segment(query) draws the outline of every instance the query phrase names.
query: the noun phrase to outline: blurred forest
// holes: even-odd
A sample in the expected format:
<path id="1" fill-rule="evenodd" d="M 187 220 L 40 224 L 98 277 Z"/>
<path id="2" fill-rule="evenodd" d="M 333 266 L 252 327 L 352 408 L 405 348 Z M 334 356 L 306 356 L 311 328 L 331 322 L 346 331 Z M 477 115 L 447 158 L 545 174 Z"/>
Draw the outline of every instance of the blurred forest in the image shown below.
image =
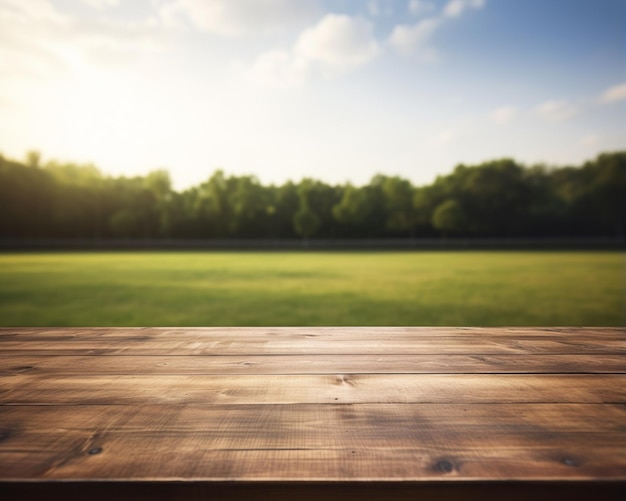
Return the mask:
<path id="1" fill-rule="evenodd" d="M 168 171 L 156 170 L 143 177 L 113 177 L 102 174 L 95 166 L 50 161 L 43 164 L 38 152 L 29 152 L 23 162 L 10 160 L 0 156 L 0 238 L 187 238 L 200 239 L 223 238 L 261 238 L 276 239 L 303 238 L 472 237 L 624 237 L 626 230 L 626 155 L 626 151 L 602 154 L 578 167 L 525 166 L 511 159 L 494 160 L 472 166 L 458 165 L 452 173 L 437 178 L 431 185 L 416 187 L 404 178 L 376 175 L 365 186 L 333 185 L 312 179 L 265 186 L 253 176 L 229 176 L 219 169 L 204 183 L 181 192 L 173 190 Z"/>

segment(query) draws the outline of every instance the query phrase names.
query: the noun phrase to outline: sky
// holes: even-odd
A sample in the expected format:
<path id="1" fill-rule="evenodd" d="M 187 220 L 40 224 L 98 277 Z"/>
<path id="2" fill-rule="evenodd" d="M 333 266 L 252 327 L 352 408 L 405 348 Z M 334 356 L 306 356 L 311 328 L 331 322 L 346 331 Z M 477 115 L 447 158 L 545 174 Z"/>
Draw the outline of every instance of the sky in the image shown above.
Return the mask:
<path id="1" fill-rule="evenodd" d="M 472 164 L 508 156 L 527 164 L 578 165 L 604 151 L 626 150 L 626 0 L 53 0 L 0 0 L 0 152 L 6 157 L 22 159 L 28 150 L 39 150 L 45 160 L 93 163 L 110 175 L 141 175 L 158 168 L 168 169 L 177 190 L 205 181 L 218 167 L 228 174 L 253 174 L 266 184 L 311 177 L 333 183 L 365 184 L 374 174 L 398 175 L 424 186 L 461 163 Z"/>

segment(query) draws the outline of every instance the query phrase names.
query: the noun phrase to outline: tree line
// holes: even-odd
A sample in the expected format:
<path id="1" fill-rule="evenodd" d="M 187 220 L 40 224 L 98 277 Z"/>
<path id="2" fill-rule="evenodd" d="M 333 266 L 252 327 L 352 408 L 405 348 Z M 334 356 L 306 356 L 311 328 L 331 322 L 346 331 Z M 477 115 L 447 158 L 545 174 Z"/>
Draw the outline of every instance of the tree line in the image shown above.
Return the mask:
<path id="1" fill-rule="evenodd" d="M 395 176 L 375 175 L 366 186 L 334 185 L 308 178 L 279 185 L 262 185 L 255 176 L 230 176 L 218 169 L 203 183 L 183 191 L 174 191 L 168 172 L 160 169 L 139 177 L 114 177 L 105 175 L 94 166 L 50 161 L 43 163 L 38 152 L 29 152 L 22 162 L 0 157 L 0 238 L 191 238 L 195 239 L 252 238 L 287 239 L 300 237 L 329 239 L 443 237 L 623 237 L 626 229 L 626 155 L 626 151 L 601 154 L 580 166 L 552 167 L 543 165 L 525 166 L 512 159 L 499 159 L 471 166 L 459 164 L 450 174 L 440 176 L 430 185 L 414 187 L 409 180 Z"/>

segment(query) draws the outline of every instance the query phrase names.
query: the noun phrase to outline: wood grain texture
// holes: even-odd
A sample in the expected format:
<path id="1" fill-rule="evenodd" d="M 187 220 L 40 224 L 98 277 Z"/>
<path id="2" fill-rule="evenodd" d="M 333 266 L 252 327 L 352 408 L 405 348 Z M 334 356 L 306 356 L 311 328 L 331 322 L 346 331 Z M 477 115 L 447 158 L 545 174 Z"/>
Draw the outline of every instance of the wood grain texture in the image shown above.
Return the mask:
<path id="1" fill-rule="evenodd" d="M 175 354 L 179 356 L 200 355 L 370 355 L 402 355 L 481 354 L 486 355 L 523 354 L 605 354 L 609 355 L 626 354 L 626 335 L 617 328 L 593 329 L 586 335 L 580 329 L 562 330 L 544 330 L 543 335 L 531 334 L 528 329 L 478 329 L 464 330 L 425 328 L 382 328 L 376 336 L 376 328 L 262 328 L 254 329 L 234 328 L 164 329 L 149 328 L 120 329 L 116 332 L 112 329 L 43 329 L 40 335 L 34 328 L 16 329 L 0 329 L 3 352 L 36 355 L 58 356 L 79 355 L 156 355 L 164 356 Z"/>
<path id="2" fill-rule="evenodd" d="M 16 338 L 49 337 L 65 339 L 79 337 L 127 338 L 184 337 L 196 338 L 213 336 L 219 339 L 238 337 L 278 337 L 295 338 L 310 337 L 314 338 L 333 337 L 363 338 L 368 336 L 377 339 L 384 339 L 388 337 L 415 336 L 423 338 L 453 338 L 462 337 L 475 338 L 498 337 L 502 336 L 516 339 L 558 336 L 566 338 L 597 339 L 611 339 L 624 340 L 626 336 L 624 328 L 614 327 L 515 327 L 511 328 L 501 327 L 348 327 L 188 327 L 181 328 L 169 327 L 128 327 L 124 328 L 96 327 L 81 328 L 77 327 L 50 328 L 32 327 L 0 327 L 0 338 Z"/>
<path id="3" fill-rule="evenodd" d="M 626 438 L 623 433 L 624 407 L 617 405 L 450 405 L 365 405 L 331 405 L 201 406 L 197 405 L 132 407 L 123 405 L 93 407 L 88 421 L 78 420 L 83 409 L 72 406 L 45 406 L 37 409 L 8 406 L 3 411 L 5 442 L 3 446 L 7 475 L 27 472 L 34 477 L 57 478 L 101 478 L 122 479 L 129 469 L 142 478 L 183 478 L 189 475 L 204 479 L 220 479 L 220 468 L 229 463 L 230 474 L 241 480 L 286 480 L 312 474 L 309 479 L 365 479 L 379 472 L 390 478 L 422 478 L 491 479 L 497 470 L 508 477 L 523 473 L 526 478 L 550 478 L 558 470 L 563 477 L 583 479 L 602 474 L 603 478 L 619 478 L 626 462 Z M 270 468 L 257 458 L 263 454 L 279 463 L 281 468 Z M 338 461 L 349 460 L 349 464 L 342 464 L 341 471 L 332 471 Z M 164 456 L 181 457 L 178 462 L 163 461 Z M 489 434 L 477 439 L 485 430 L 485 422 L 490 424 Z M 88 453 L 95 448 L 101 449 L 96 458 Z M 407 461 L 410 456 L 420 461 Z"/>
<path id="4" fill-rule="evenodd" d="M 421 492 L 458 493 L 449 484 L 467 485 L 466 494 L 479 486 L 475 499 L 502 498 L 501 482 L 515 482 L 522 491 L 537 482 L 551 482 L 557 495 L 565 493 L 574 483 L 597 486 L 607 499 L 622 493 L 626 477 L 626 329 L 278 328 L 200 328 L 66 329 L 0 328 L 0 492 L 24 494 L 43 482 L 51 495 L 85 492 L 71 482 L 132 482 L 136 485 L 196 485 L 191 491 L 200 499 L 213 489 L 227 494 L 259 484 L 267 495 L 298 496 L 298 485 L 314 490 L 329 484 L 347 500 L 356 491 L 364 498 L 385 492 L 388 499 L 412 499 Z M 393 486 L 395 490 L 359 490 L 361 484 Z M 148 491 L 135 491 L 137 499 Z"/>
<path id="5" fill-rule="evenodd" d="M 122 355 L 82 356 L 0 355 L 0 376 L 22 374 L 49 376 L 60 375 L 174 375 L 196 374 L 219 375 L 271 374 L 280 375 L 315 374 L 478 374 L 516 373 L 525 374 L 578 374 L 626 373 L 626 355 L 607 355 L 597 356 L 560 354 L 532 355 L 379 355 L 352 355 L 348 357 L 340 355 L 234 355 L 176 356 Z"/>
<path id="6" fill-rule="evenodd" d="M 626 403 L 626 375 L 605 374 L 599 375 L 520 375 L 432 374 L 288 375 L 241 375 L 236 377 L 219 375 L 170 375 L 162 378 L 141 375 L 97 376 L 54 376 L 42 377 L 20 374 L 0 377 L 0 404 L 107 404 L 111 405 L 154 404 L 287 404 L 310 403 L 324 404 L 337 403 L 484 403 Z"/>

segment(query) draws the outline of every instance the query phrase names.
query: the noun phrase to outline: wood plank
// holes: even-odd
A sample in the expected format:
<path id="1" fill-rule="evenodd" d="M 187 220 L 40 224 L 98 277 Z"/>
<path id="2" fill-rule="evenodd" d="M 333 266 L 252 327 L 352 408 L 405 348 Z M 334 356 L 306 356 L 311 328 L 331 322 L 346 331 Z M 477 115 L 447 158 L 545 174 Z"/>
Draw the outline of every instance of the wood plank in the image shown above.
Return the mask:
<path id="1" fill-rule="evenodd" d="M 390 412 L 405 413 L 409 416 L 426 415 L 436 422 L 453 423 L 462 415 L 464 424 L 475 419 L 482 423 L 486 419 L 495 424 L 512 421 L 530 423 L 548 421 L 559 430 L 578 431 L 592 424 L 593 429 L 602 430 L 622 426 L 626 417 L 626 406 L 619 404 L 524 403 L 514 404 L 457 404 L 453 403 L 433 404 L 393 404 L 376 403 L 372 404 L 330 404 L 326 407 L 315 404 L 271 404 L 264 412 L 269 412 L 273 409 L 282 412 L 290 411 L 308 413 L 319 408 L 326 412 L 339 413 L 343 416 L 350 410 L 372 413 L 380 409 Z M 103 420 L 109 422 L 114 418 L 116 424 L 133 429 L 137 424 L 150 429 L 159 429 L 164 426 L 172 426 L 172 421 L 154 423 L 151 417 L 160 416 L 168 412 L 176 413 L 177 425 L 183 424 L 184 429 L 195 430 L 198 426 L 197 413 L 209 414 L 259 412 L 263 409 L 251 408 L 249 404 L 235 405 L 196 405 L 192 404 L 170 405 L 150 405 L 119 406 L 99 405 L 48 405 L 30 406 L 0 405 L 0 416 L 12 422 L 20 422 L 27 426 L 36 428 L 47 425 L 63 427 L 66 421 L 64 416 L 82 411 L 93 420 L 70 419 L 73 429 L 87 430 L 99 425 Z M 604 417 L 601 422 L 595 422 L 598 413 L 603 413 Z M 201 418 L 200 424 L 214 426 L 214 422 L 207 423 Z"/>
<path id="2" fill-rule="evenodd" d="M 147 375 L 202 374 L 210 375 L 277 374 L 365 374 L 404 373 L 408 374 L 431 373 L 473 374 L 486 373 L 558 374 L 575 373 L 626 373 L 626 355 L 492 355 L 273 355 L 249 356 L 245 355 L 165 356 L 117 355 L 101 356 L 45 356 L 15 354 L 17 355 L 0 355 L 0 375 L 12 375 L 22 373 L 39 376 L 88 374 L 93 375 L 117 375 L 124 374 Z"/>
<path id="3" fill-rule="evenodd" d="M 191 403 L 217 404 L 330 403 L 442 403 L 447 402 L 470 403 L 532 403 L 552 402 L 575 403 L 626 403 L 626 375 L 610 374 L 586 375 L 519 375 L 515 374 L 481 375 L 428 374 L 332 375 L 241 375 L 236 377 L 220 375 L 170 375 L 166 377 L 134 375 L 104 376 L 60 376 L 40 377 L 26 373 L 0 377 L 0 404 L 119 404 L 158 403 L 170 404 Z"/>
<path id="4" fill-rule="evenodd" d="M 48 340 L 35 338 L 28 340 L 2 340 L 2 351 L 8 354 L 13 353 L 54 356 L 103 355 L 156 355 L 165 356 L 174 353 L 178 355 L 261 355 L 266 354 L 305 355 L 318 354 L 339 355 L 458 354 L 479 354 L 492 355 L 515 354 L 626 354 L 626 340 L 604 340 L 545 338 L 520 339 L 491 337 L 487 339 L 453 338 L 429 339 L 393 337 L 386 339 L 342 339 L 329 339 L 308 338 L 295 340 L 282 338 L 266 338 L 252 335 L 247 337 L 228 338 L 215 336 L 184 339 L 153 339 L 149 337 L 127 341 L 114 342 L 105 338 L 85 338 L 77 337 L 70 340 Z"/>
<path id="5" fill-rule="evenodd" d="M 290 449 L 214 450 L 207 447 L 211 439 L 201 435 L 166 436 L 122 435 L 111 432 L 90 443 L 86 436 L 71 442 L 71 437 L 63 437 L 62 448 L 20 451 L 5 458 L 9 466 L 23 461 L 34 462 L 45 467 L 23 468 L 9 472 L 16 481 L 37 478 L 49 480 L 149 480 L 172 481 L 188 480 L 209 481 L 308 481 L 325 482 L 348 481 L 391 481 L 468 480 L 478 481 L 511 480 L 589 480 L 601 478 L 605 480 L 623 480 L 626 455 L 614 447 L 601 444 L 591 447 L 591 439 L 583 444 L 586 450 L 581 459 L 558 447 L 525 448 L 519 445 L 484 448 L 464 448 L 460 446 L 452 449 L 430 448 L 424 446 L 389 449 Z M 575 439 L 570 447 L 579 447 L 581 442 Z M 100 450 L 95 455 L 88 452 L 95 449 Z M 45 436 L 33 436 L 32 441 Z"/>
<path id="6" fill-rule="evenodd" d="M 141 328 L 115 330 L 98 329 L 93 332 L 83 329 L 46 329 L 39 331 L 31 329 L 6 329 L 0 336 L 5 350 L 36 350 L 48 354 L 47 350 L 55 350 L 56 355 L 63 344 L 68 349 L 101 354 L 120 353 L 139 350 L 148 355 L 147 350 L 167 350 L 175 347 L 181 351 L 176 354 L 185 355 L 191 349 L 196 354 L 241 354 L 282 353 L 286 354 L 301 353 L 327 353 L 329 346 L 343 351 L 351 345 L 353 354 L 355 337 L 360 340 L 357 350 L 365 349 L 368 354 L 376 347 L 383 345 L 409 353 L 418 348 L 429 355 L 443 349 L 443 353 L 513 353 L 527 352 L 564 353 L 582 353 L 607 352 L 608 347 L 617 350 L 626 350 L 626 329 L 597 329 L 589 331 L 579 329 L 564 331 L 546 331 L 540 336 L 534 331 L 519 329 L 506 330 L 490 329 L 478 330 L 472 335 L 461 329 L 383 329 L 379 332 L 371 330 L 324 328 L 317 330 L 298 328 L 283 328 L 279 329 L 221 328 L 187 330 L 173 329 Z M 292 352 L 284 353 L 286 345 Z M 106 350 L 117 346 L 117 351 Z"/>
<path id="7" fill-rule="evenodd" d="M 447 432 L 467 435 L 468 443 L 476 443 L 476 433 L 491 425 L 487 440 L 517 433 L 539 434 L 545 440 L 554 439 L 553 434 L 569 434 L 586 433 L 590 435 L 613 434 L 617 444 L 625 440 L 626 406 L 619 404 L 461 404 L 446 403 L 442 404 L 269 404 L 261 407 L 248 404 L 232 405 L 202 405 L 198 404 L 125 406 L 121 405 L 0 405 L 4 434 L 0 447 L 12 446 L 21 433 L 49 433 L 51 439 L 68 433 L 97 434 L 112 431 L 123 433 L 197 433 L 214 434 L 217 438 L 213 448 L 251 448 L 244 434 L 248 432 L 254 437 L 256 448 L 287 448 L 295 446 L 295 441 L 315 447 L 348 447 L 350 443 L 366 443 L 368 447 L 388 447 L 417 439 L 421 442 L 429 435 L 429 441 L 442 440 L 434 433 L 441 429 L 444 433 L 439 434 L 448 441 Z M 347 428 L 340 433 L 336 428 Z"/>
<path id="8" fill-rule="evenodd" d="M 7 340 L 11 338 L 53 337 L 67 339 L 80 337 L 121 338 L 154 338 L 161 337 L 168 338 L 177 337 L 208 338 L 212 336 L 222 337 L 247 337 L 251 336 L 277 338 L 355 338 L 372 337 L 378 339 L 386 339 L 391 336 L 396 337 L 445 338 L 456 337 L 477 338 L 492 337 L 508 337 L 516 339 L 554 337 L 626 340 L 626 327 L 447 327 L 347 327 L 169 327 L 98 327 L 94 328 L 66 327 L 0 327 L 0 340 Z"/>
<path id="9" fill-rule="evenodd" d="M 95 406 L 32 408 L 2 407 L 2 419 L 16 427 L 5 429 L 5 438 L 0 444 L 0 461 L 7 466 L 0 477 L 73 479 L 90 478 L 178 479 L 190 476 L 197 479 L 298 480 L 375 480 L 521 478 L 534 479 L 557 478 L 586 479 L 600 475 L 606 479 L 619 479 L 626 471 L 626 437 L 623 430 L 626 419 L 626 408 L 614 405 L 552 405 L 523 406 L 487 405 L 290 405 L 257 407 L 169 406 Z"/>
<path id="10" fill-rule="evenodd" d="M 349 354 L 391 355 L 396 354 L 479 354 L 487 355 L 520 354 L 626 354 L 626 329 L 612 328 L 579 329 L 573 328 L 561 329 L 431 328 L 192 328 L 188 329 L 156 328 L 89 329 L 73 328 L 40 329 L 34 328 L 0 328 L 0 339 L 5 353 L 55 356 L 88 355 L 144 355 L 165 356 L 174 353 L 178 355 L 197 355 L 326 354 L 330 355 Z"/>
<path id="11" fill-rule="evenodd" d="M 298 481 L 304 485 L 386 482 L 404 486 L 436 482 L 439 486 L 463 482 L 558 482 L 626 482 L 626 329 L 433 328 L 264 328 L 0 329 L 0 496 L 7 481 L 46 481 L 46 495 L 75 481 L 201 482 L 205 485 L 288 485 Z"/>

